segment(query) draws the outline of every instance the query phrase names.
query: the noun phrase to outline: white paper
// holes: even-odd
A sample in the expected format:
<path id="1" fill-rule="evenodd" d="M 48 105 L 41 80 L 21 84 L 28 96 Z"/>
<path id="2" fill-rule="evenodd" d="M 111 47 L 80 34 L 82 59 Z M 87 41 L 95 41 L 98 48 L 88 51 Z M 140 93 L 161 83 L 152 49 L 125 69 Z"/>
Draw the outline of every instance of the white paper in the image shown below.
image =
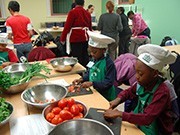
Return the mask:
<path id="1" fill-rule="evenodd" d="M 53 127 L 52 127 L 46 123 L 42 115 L 43 114 L 36 114 L 32 115 L 24 116 L 23 117 L 12 119 L 10 121 L 10 134 L 13 135 L 46 135 L 51 131 Z"/>
<path id="2" fill-rule="evenodd" d="M 63 79 L 58 79 L 60 80 L 55 80 L 49 81 L 48 79 L 47 83 L 58 84 L 58 85 L 69 86 L 69 84 Z M 47 82 L 43 82 L 42 83 L 38 83 L 38 84 L 42 84 Z"/>

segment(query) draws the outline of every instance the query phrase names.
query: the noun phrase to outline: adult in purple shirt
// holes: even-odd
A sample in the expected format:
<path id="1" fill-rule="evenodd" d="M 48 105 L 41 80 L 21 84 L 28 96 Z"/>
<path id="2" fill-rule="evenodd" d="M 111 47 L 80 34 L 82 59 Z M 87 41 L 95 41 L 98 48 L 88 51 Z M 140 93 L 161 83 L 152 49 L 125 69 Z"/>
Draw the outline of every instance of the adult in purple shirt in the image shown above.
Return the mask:
<path id="1" fill-rule="evenodd" d="M 150 39 L 150 30 L 148 26 L 144 20 L 143 19 L 141 15 L 142 14 L 134 13 L 133 11 L 129 11 L 127 14 L 128 18 L 132 20 L 132 36 L 135 37 L 141 35 L 148 36 Z"/>

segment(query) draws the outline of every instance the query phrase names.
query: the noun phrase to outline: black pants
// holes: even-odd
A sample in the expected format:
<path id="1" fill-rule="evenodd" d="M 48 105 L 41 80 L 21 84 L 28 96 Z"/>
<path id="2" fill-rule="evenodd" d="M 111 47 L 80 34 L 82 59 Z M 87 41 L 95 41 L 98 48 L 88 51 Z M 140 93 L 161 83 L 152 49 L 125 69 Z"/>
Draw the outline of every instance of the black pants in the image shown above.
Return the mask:
<path id="1" fill-rule="evenodd" d="M 129 43 L 131 36 L 131 34 L 121 37 L 119 37 L 119 45 L 118 56 L 122 54 L 130 52 L 129 51 Z"/>
<path id="2" fill-rule="evenodd" d="M 86 66 L 89 61 L 89 57 L 87 49 L 88 49 L 88 42 L 79 42 L 75 43 L 71 43 L 71 51 L 70 56 L 77 57 L 79 63 L 85 67 L 86 67 Z"/>
<path id="3" fill-rule="evenodd" d="M 137 35 L 144 35 L 149 37 L 149 39 L 151 39 L 150 34 L 150 30 L 148 26 L 144 31 Z"/>

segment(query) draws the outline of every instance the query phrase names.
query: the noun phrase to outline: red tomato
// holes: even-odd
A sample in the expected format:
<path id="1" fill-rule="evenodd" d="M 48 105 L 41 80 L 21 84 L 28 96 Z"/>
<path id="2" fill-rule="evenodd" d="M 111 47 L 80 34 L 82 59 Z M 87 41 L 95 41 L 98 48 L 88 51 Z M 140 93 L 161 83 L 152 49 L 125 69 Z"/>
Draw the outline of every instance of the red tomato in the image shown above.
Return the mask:
<path id="1" fill-rule="evenodd" d="M 58 115 L 54 115 L 56 116 L 51 120 L 51 123 L 56 125 L 62 122 L 63 122 L 63 121 L 59 114 Z"/>
<path id="2" fill-rule="evenodd" d="M 63 122 L 63 120 L 60 116 L 58 119 L 58 124 Z"/>
<path id="3" fill-rule="evenodd" d="M 62 109 L 65 110 L 70 111 L 70 108 L 67 106 Z"/>
<path id="4" fill-rule="evenodd" d="M 75 104 L 71 106 L 70 110 L 73 115 L 75 115 L 79 114 L 79 108 L 77 104 Z"/>
<path id="5" fill-rule="evenodd" d="M 75 90 L 74 91 L 74 86 L 72 85 L 68 87 L 68 92 L 74 92 Z"/>
<path id="6" fill-rule="evenodd" d="M 50 114 L 49 112 L 46 116 L 46 121 L 47 119 L 50 123 L 51 121 L 55 116 L 54 114 L 50 112 Z"/>
<path id="7" fill-rule="evenodd" d="M 59 117 L 57 117 L 55 116 L 51 121 L 51 123 L 57 125 L 59 121 Z"/>
<path id="8" fill-rule="evenodd" d="M 62 109 L 58 107 L 54 107 L 51 112 L 55 114 L 55 115 L 59 114 Z"/>
<path id="9" fill-rule="evenodd" d="M 75 104 L 75 100 L 73 98 L 69 98 L 68 101 L 68 107 L 70 107 Z"/>
<path id="10" fill-rule="evenodd" d="M 80 119 L 81 117 L 77 115 L 78 116 L 74 116 L 73 119 Z"/>
<path id="11" fill-rule="evenodd" d="M 64 120 L 69 120 L 73 118 L 73 116 L 70 112 L 66 110 L 62 110 L 60 113 L 60 117 Z"/>
<path id="12" fill-rule="evenodd" d="M 79 108 L 79 112 L 83 112 L 84 110 L 84 108 L 82 104 L 77 104 Z"/>
<path id="13" fill-rule="evenodd" d="M 64 98 L 62 99 L 58 102 L 58 106 L 62 109 L 67 106 L 68 102 L 67 99 Z"/>
<path id="14" fill-rule="evenodd" d="M 78 117 L 82 118 L 84 117 L 83 113 L 80 113 L 76 116 L 80 116 Z"/>
<path id="15" fill-rule="evenodd" d="M 79 114 L 73 117 L 73 119 L 77 119 L 82 118 L 85 116 L 81 113 L 79 113 Z"/>

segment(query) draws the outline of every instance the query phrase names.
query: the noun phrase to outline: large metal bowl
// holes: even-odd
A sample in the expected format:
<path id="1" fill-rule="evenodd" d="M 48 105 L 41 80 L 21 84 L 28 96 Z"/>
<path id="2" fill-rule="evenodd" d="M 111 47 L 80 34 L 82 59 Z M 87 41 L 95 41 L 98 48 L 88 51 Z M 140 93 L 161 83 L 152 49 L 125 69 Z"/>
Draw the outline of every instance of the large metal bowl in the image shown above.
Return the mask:
<path id="1" fill-rule="evenodd" d="M 71 70 L 74 65 L 78 62 L 77 58 L 71 57 L 64 57 L 62 58 L 55 58 L 51 60 L 50 61 L 51 64 L 53 68 L 57 71 L 66 72 Z"/>
<path id="2" fill-rule="evenodd" d="M 0 90 L 1 90 L 6 93 L 9 94 L 15 94 L 21 92 L 25 90 L 29 84 L 30 80 L 28 82 L 20 83 L 21 84 L 12 85 L 7 89 L 0 88 Z M 11 74 L 11 77 L 16 76 L 21 76 L 23 72 L 21 71 L 17 72 L 13 72 L 9 74 Z"/>
<path id="3" fill-rule="evenodd" d="M 98 121 L 90 119 L 73 119 L 75 120 L 70 120 L 62 123 L 56 126 L 49 134 L 50 135 L 60 135 L 58 134 L 63 135 L 114 135 L 114 134 L 109 127 L 108 127 L 104 124 Z"/>
<path id="4" fill-rule="evenodd" d="M 10 114 L 6 119 L 1 122 L 0 123 L 0 127 L 4 125 L 9 122 L 10 119 L 14 110 L 13 105 L 9 102 L 6 101 L 6 102 L 8 105 L 8 109 L 10 110 Z"/>
<path id="5" fill-rule="evenodd" d="M 25 72 L 26 69 L 28 69 L 26 68 L 32 64 L 22 63 L 16 63 L 11 65 L 10 65 L 4 68 L 3 67 L 3 71 L 8 73 L 21 72 Z"/>
<path id="6" fill-rule="evenodd" d="M 67 88 L 61 85 L 49 83 L 42 83 L 44 84 L 40 84 L 25 90 L 21 95 L 21 99 L 26 103 L 30 105 L 34 106 L 38 108 L 43 108 L 50 104 L 54 102 L 56 102 L 65 97 L 67 94 L 68 93 Z"/>
<path id="7" fill-rule="evenodd" d="M 47 122 L 50 127 L 55 127 L 56 125 L 51 123 L 46 120 L 45 116 L 50 112 L 51 112 L 51 111 L 53 108 L 58 106 L 58 105 L 57 101 L 56 103 L 54 103 L 50 105 L 45 108 L 44 108 L 42 113 L 43 117 L 46 122 L 46 124 Z M 81 104 L 82 105 L 84 109 L 83 114 L 84 118 L 87 116 L 88 112 L 87 106 L 83 103 L 79 101 L 75 100 L 76 105 L 77 104 Z"/>

